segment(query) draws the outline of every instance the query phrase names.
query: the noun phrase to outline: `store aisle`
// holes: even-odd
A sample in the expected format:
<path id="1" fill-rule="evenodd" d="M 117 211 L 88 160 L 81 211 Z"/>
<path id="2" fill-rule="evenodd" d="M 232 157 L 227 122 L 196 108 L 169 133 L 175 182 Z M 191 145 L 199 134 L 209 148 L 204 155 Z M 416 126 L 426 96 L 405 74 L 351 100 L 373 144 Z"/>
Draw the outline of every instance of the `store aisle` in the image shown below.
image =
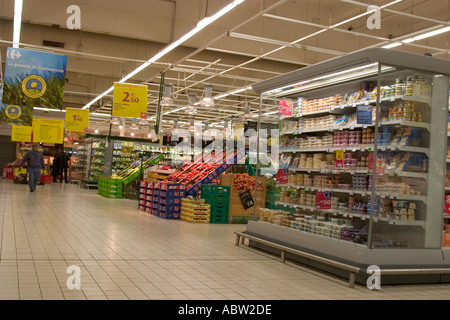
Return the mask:
<path id="1" fill-rule="evenodd" d="M 38 187 L 36 193 L 30 193 L 25 185 L 15 185 L 10 181 L 0 180 L 0 299 L 362 299 L 397 299 L 402 298 L 445 299 L 450 296 L 450 285 L 384 286 L 380 292 L 372 292 L 361 286 L 351 289 L 346 286 L 346 281 L 293 263 L 280 264 L 274 257 L 243 247 L 235 247 L 233 230 L 244 230 L 244 225 L 202 225 L 158 218 L 137 210 L 135 201 L 106 199 L 97 195 L 96 191 L 80 189 L 75 185 L 55 184 Z M 67 288 L 67 267 L 73 265 L 80 267 L 81 290 Z"/>

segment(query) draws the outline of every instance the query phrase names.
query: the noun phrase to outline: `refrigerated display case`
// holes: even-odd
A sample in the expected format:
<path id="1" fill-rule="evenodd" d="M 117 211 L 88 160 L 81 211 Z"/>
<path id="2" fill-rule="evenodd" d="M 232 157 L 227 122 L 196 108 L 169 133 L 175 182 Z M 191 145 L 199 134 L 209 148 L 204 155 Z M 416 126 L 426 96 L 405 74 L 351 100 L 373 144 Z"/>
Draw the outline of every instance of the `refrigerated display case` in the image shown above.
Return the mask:
<path id="1" fill-rule="evenodd" d="M 450 62 L 436 58 L 391 50 L 377 48 L 364 50 L 254 84 L 252 89 L 261 94 L 261 99 L 273 99 L 293 102 L 292 110 L 280 117 L 281 125 L 280 168 L 288 169 L 289 177 L 277 205 L 296 209 L 295 213 L 280 214 L 273 219 L 261 214 L 261 221 L 249 221 L 246 232 L 251 235 L 338 261 L 366 268 L 371 265 L 393 268 L 424 268 L 449 266 L 450 250 L 443 247 L 443 221 L 446 166 L 447 127 Z M 392 276 L 383 282 L 410 281 L 447 281 L 449 276 L 431 275 L 422 280 Z M 359 282 L 365 281 L 366 275 L 359 275 Z M 254 247 L 269 248 L 250 242 Z"/>

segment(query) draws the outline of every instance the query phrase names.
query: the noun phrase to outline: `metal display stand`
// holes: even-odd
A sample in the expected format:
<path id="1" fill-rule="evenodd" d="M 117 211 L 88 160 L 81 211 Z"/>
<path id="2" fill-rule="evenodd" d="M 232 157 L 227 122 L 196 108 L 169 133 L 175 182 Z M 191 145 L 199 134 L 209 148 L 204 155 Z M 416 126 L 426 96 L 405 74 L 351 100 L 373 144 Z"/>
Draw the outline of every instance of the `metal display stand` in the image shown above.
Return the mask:
<path id="1" fill-rule="evenodd" d="M 443 214 L 446 159 L 448 102 L 450 61 L 392 50 L 375 48 L 363 50 L 254 84 L 253 89 L 263 97 L 282 100 L 303 98 L 316 99 L 357 91 L 363 81 L 373 83 L 377 91 L 370 99 L 361 99 L 349 104 L 336 105 L 325 111 L 315 111 L 297 118 L 311 118 L 333 114 L 340 115 L 357 111 L 359 105 L 371 105 L 376 108 L 376 116 L 373 125 L 352 124 L 347 127 L 331 127 L 310 128 L 287 134 L 303 136 L 337 132 L 344 130 L 361 130 L 370 126 L 376 135 L 372 145 L 344 147 L 346 153 L 364 152 L 373 154 L 373 170 L 363 169 L 363 173 L 371 177 L 371 189 L 361 191 L 336 188 L 317 188 L 317 191 L 329 191 L 341 198 L 355 197 L 365 202 L 368 209 L 362 212 L 337 209 L 322 210 L 293 203 L 283 203 L 287 206 L 297 207 L 301 213 L 328 218 L 344 217 L 366 232 L 365 240 L 359 241 L 333 237 L 324 232 L 313 232 L 292 222 L 291 227 L 260 221 L 250 221 L 241 237 L 248 235 L 250 246 L 274 252 L 282 247 L 283 257 L 290 252 L 298 253 L 287 257 L 341 276 L 347 276 L 323 261 L 334 261 L 359 268 L 362 272 L 356 275 L 356 282 L 364 283 L 368 275 L 363 272 L 370 265 L 379 266 L 384 272 L 383 283 L 449 282 L 450 250 L 442 247 Z M 290 173 L 304 172 L 313 175 L 351 178 L 360 168 L 338 170 L 290 167 Z M 392 118 L 385 113 L 399 103 L 416 105 L 421 114 L 422 119 Z M 386 188 L 396 183 L 412 185 L 421 192 L 389 192 Z M 293 152 L 333 153 L 338 148 L 330 147 L 310 149 L 299 148 Z M 388 133 L 392 137 L 398 130 L 407 142 L 386 142 L 379 137 Z M 398 85 L 399 78 L 405 78 L 415 76 L 417 86 L 409 83 L 402 88 Z M 418 141 L 414 144 L 408 142 L 410 131 L 420 132 Z M 380 89 L 397 84 L 397 91 L 389 95 Z M 380 171 L 376 169 L 379 158 L 387 164 Z M 313 255 L 315 259 L 307 259 L 308 254 Z M 418 89 L 411 93 L 413 87 Z"/>

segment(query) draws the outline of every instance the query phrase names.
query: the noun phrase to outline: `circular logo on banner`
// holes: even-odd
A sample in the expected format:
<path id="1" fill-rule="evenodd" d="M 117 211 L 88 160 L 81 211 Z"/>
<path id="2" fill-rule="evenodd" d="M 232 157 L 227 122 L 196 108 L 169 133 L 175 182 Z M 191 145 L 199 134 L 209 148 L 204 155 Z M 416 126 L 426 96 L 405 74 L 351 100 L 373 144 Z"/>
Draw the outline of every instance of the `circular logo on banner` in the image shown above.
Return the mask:
<path id="1" fill-rule="evenodd" d="M 21 108 L 20 106 L 12 105 L 8 105 L 5 110 L 5 113 L 6 117 L 12 120 L 16 120 L 17 119 L 21 116 L 22 112 Z"/>
<path id="2" fill-rule="evenodd" d="M 30 97 L 31 98 L 38 98 L 42 96 L 45 92 L 47 87 L 46 84 L 45 80 L 41 77 L 37 75 L 30 75 L 25 78 L 22 83 L 22 90 L 26 96 Z"/>

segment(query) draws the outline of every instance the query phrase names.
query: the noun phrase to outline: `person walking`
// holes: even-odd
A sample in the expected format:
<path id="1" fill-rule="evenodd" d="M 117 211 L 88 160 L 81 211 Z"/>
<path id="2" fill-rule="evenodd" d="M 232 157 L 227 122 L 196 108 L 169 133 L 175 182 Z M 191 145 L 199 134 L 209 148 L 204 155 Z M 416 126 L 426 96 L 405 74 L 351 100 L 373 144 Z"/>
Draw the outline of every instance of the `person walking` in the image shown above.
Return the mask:
<path id="1" fill-rule="evenodd" d="M 32 143 L 32 150 L 27 153 L 22 160 L 20 164 L 21 169 L 27 162 L 28 181 L 30 192 L 34 192 L 38 183 L 39 183 L 41 173 L 41 169 L 45 169 L 44 157 L 42 153 L 38 151 L 39 143 Z"/>
<path id="2" fill-rule="evenodd" d="M 55 183 L 59 174 L 60 176 L 59 159 L 59 154 L 57 153 L 54 157 L 52 165 L 52 174 L 53 180 Z"/>
<path id="3" fill-rule="evenodd" d="M 60 171 L 59 169 L 60 175 L 60 183 L 62 183 L 63 177 L 64 174 L 64 179 L 65 183 L 68 183 L 67 173 L 69 165 L 69 163 L 68 165 L 70 159 L 68 155 L 65 153 L 63 148 L 61 148 L 59 154 L 59 165 Z"/>

